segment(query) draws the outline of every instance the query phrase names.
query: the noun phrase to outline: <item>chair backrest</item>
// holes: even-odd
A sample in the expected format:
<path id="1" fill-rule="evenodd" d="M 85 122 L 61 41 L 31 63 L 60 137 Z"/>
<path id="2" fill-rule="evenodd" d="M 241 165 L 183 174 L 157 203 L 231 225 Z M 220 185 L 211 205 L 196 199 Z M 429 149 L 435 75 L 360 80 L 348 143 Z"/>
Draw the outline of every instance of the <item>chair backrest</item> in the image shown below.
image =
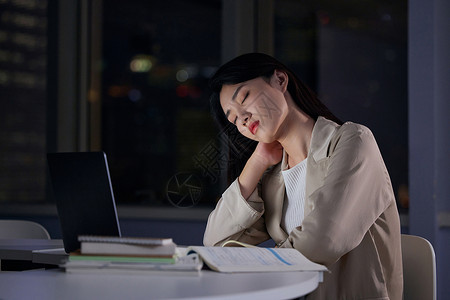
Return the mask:
<path id="1" fill-rule="evenodd" d="M 5 239 L 23 238 L 24 239 L 50 239 L 50 236 L 48 232 L 43 226 L 38 223 L 30 221 L 20 220 L 0 220 L 0 238 Z"/>
<path id="2" fill-rule="evenodd" d="M 418 299 L 423 300 L 432 299 L 436 299 L 436 268 L 435 253 L 433 247 L 429 241 L 423 238 L 418 236 L 402 234 L 401 240 L 402 242 L 402 252 L 404 284 L 404 300 L 413 300 Z"/>

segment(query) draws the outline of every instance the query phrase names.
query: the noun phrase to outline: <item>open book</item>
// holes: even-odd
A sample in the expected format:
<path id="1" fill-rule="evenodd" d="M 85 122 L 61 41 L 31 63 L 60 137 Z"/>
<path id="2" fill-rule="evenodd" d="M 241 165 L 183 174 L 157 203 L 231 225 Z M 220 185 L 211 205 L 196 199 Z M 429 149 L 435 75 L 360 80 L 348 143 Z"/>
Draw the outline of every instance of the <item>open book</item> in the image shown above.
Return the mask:
<path id="1" fill-rule="evenodd" d="M 186 254 L 196 253 L 210 269 L 220 272 L 269 272 L 292 271 L 328 271 L 325 266 L 312 262 L 303 255 L 297 249 L 281 248 L 240 247 L 214 247 L 192 246 L 186 249 Z"/>

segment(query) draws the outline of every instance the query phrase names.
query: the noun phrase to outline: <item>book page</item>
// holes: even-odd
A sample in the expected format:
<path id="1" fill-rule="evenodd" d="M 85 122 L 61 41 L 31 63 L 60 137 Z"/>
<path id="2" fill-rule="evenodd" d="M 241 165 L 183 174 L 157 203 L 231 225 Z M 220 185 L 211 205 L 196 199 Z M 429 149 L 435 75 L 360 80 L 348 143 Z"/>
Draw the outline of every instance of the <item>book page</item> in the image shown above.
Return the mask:
<path id="1" fill-rule="evenodd" d="M 218 271 L 227 272 L 276 271 L 327 271 L 326 267 L 312 262 L 305 257 L 298 251 L 294 249 L 266 248 L 253 248 L 231 247 L 192 247 L 191 249 L 199 254 L 207 265 L 213 269 Z"/>

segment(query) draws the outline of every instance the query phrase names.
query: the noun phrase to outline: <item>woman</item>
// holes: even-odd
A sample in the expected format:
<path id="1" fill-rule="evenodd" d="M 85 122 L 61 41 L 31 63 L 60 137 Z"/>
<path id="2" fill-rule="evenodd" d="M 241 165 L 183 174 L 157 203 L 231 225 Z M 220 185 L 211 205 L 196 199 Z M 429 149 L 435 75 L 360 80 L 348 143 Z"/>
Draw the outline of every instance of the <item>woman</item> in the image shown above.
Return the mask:
<path id="1" fill-rule="evenodd" d="M 223 194 L 216 207 L 209 217 L 203 244 L 220 246 L 227 240 L 236 240 L 251 244 L 258 244 L 269 239 L 273 239 L 278 247 L 295 248 L 312 261 L 326 265 L 331 272 L 325 274 L 324 280 L 308 298 L 316 299 L 401 299 L 403 285 L 399 218 L 389 176 L 375 140 L 370 130 L 362 125 L 349 122 L 342 124 L 288 68 L 268 55 L 253 53 L 239 56 L 221 67 L 211 79 L 211 104 L 220 125 L 225 126 L 231 122 L 242 135 L 257 142 L 243 168 L 237 164 L 230 167 L 238 175 Z"/>

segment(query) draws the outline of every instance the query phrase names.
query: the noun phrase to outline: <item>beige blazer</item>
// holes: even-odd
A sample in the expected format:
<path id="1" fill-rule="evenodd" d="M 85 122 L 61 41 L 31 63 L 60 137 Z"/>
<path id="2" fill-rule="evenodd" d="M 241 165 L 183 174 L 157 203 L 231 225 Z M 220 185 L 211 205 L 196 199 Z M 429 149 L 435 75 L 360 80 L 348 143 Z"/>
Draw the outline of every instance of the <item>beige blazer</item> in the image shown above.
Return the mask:
<path id="1" fill-rule="evenodd" d="M 285 188 L 279 164 L 265 172 L 258 187 L 247 201 L 242 197 L 237 180 L 224 192 L 216 207 L 209 216 L 204 238 L 204 245 L 219 245 L 227 240 L 232 239 L 252 244 L 258 244 L 271 238 L 281 247 L 292 247 L 298 250 L 312 261 L 326 265 L 331 272 L 325 274 L 324 280 L 312 294 L 308 295 L 308 299 L 402 299 L 403 281 L 399 218 L 390 178 L 373 135 L 369 129 L 361 125 L 349 122 L 341 126 L 320 116 L 314 126 L 307 163 L 305 199 L 305 215 L 302 225 L 293 230 L 289 235 L 282 229 L 281 225 Z"/>

